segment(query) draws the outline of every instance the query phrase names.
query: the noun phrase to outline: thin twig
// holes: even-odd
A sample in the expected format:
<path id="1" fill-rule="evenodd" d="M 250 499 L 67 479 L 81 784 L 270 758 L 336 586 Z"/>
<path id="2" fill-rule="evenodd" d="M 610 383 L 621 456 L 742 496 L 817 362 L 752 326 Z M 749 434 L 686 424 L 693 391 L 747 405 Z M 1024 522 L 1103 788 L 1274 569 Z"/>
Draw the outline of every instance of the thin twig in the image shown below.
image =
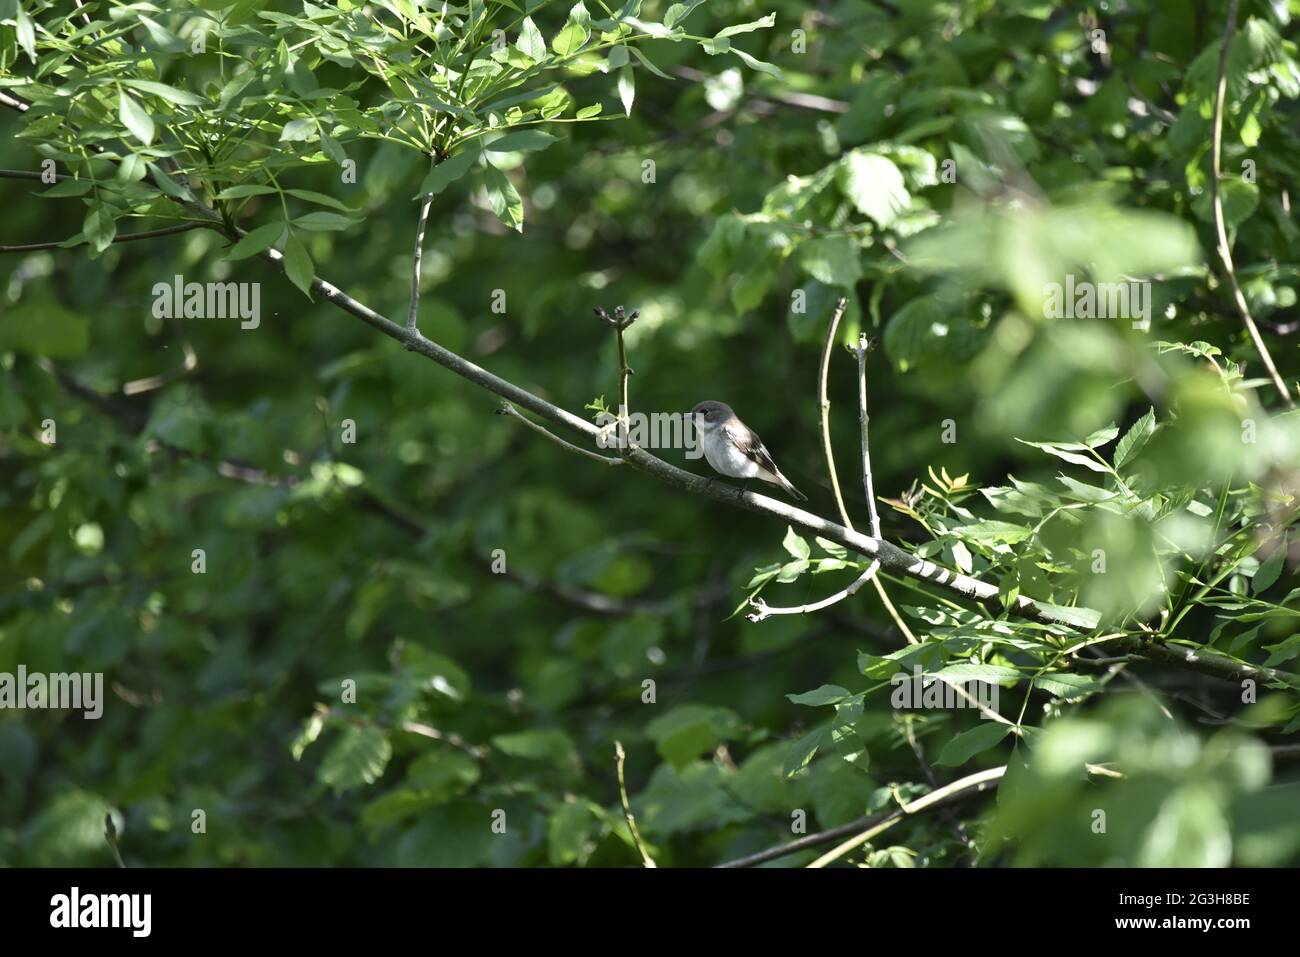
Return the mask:
<path id="1" fill-rule="evenodd" d="M 1279 373 L 1253 318 L 1238 281 L 1227 234 L 1220 186 L 1222 149 L 1222 132 L 1229 53 L 1239 6 L 1239 0 L 1229 0 L 1227 19 L 1219 57 L 1217 90 L 1213 119 L 1212 159 L 1212 199 L 1219 254 L 1232 291 L 1235 303 L 1250 337 L 1276 389 L 1288 406 L 1295 408 L 1295 403 L 1286 384 Z"/>
<path id="2" fill-rule="evenodd" d="M 620 377 L 618 419 L 620 455 L 626 456 L 629 446 L 628 431 L 630 423 L 629 390 L 629 377 L 634 373 L 627 360 L 624 332 L 639 316 L 638 310 L 626 315 L 624 306 L 620 305 L 615 308 L 612 316 L 603 309 L 598 307 L 594 309 L 596 315 L 614 327 L 616 334 Z"/>
<path id="3" fill-rule="evenodd" d="M 863 584 L 870 580 L 874 580 L 876 574 L 880 567 L 880 562 L 876 560 L 871 562 L 865 571 L 844 588 L 817 602 L 796 606 L 769 606 L 761 597 L 749 599 L 748 604 L 754 611 L 745 615 L 750 622 L 759 622 L 771 616 L 803 614 L 819 611 L 855 594 Z"/>
<path id="4" fill-rule="evenodd" d="M 39 181 L 48 184 L 48 178 L 52 175 L 56 180 L 73 179 L 69 174 L 54 173 L 48 174 L 43 171 L 0 169 L 0 179 L 18 179 Z"/>
<path id="5" fill-rule="evenodd" d="M 406 326 L 408 331 L 417 331 L 417 325 L 423 245 L 430 210 L 434 194 L 430 192 L 422 197 L 417 225 L 417 232 L 412 267 L 411 295 Z M 435 167 L 437 163 L 436 158 L 432 162 Z"/>
<path id="6" fill-rule="evenodd" d="M 855 849 L 904 818 L 924 811 L 932 807 L 941 807 L 946 800 L 954 795 L 971 790 L 978 790 L 995 785 L 1005 774 L 1007 767 L 1002 766 L 973 774 L 928 794 L 909 804 L 901 806 L 899 810 L 853 837 L 841 843 L 809 864 L 808 868 L 822 868 Z"/>
<path id="7" fill-rule="evenodd" d="M 874 493 L 873 475 L 870 458 L 868 426 L 869 420 L 867 401 L 866 376 L 866 357 L 874 346 L 865 333 L 860 333 L 858 346 L 855 351 L 858 365 L 858 378 L 862 469 L 864 490 L 867 500 L 871 533 L 874 538 L 881 539 L 881 526 Z"/>
<path id="8" fill-rule="evenodd" d="M 113 853 L 119 867 L 126 868 L 126 865 L 121 854 L 117 838 L 117 831 L 110 812 L 105 815 L 105 831 L 104 836 Z"/>
<path id="9" fill-rule="evenodd" d="M 503 402 L 496 412 L 500 414 L 511 415 L 536 432 L 565 448 L 606 465 L 614 466 L 623 465 L 623 459 L 609 456 L 604 456 L 578 446 L 563 439 L 519 413 L 511 404 Z"/>
<path id="10" fill-rule="evenodd" d="M 656 868 L 656 864 L 647 851 L 639 834 L 631 808 L 624 778 L 624 767 L 625 753 L 620 741 L 615 740 L 615 751 L 618 783 L 621 803 L 625 818 L 635 845 L 641 855 L 643 866 L 647 868 Z"/>
<path id="11" fill-rule="evenodd" d="M 818 378 L 819 415 L 823 450 L 837 508 L 846 526 L 852 528 L 838 480 L 830 437 L 829 416 L 830 405 L 827 389 L 829 363 L 837 329 L 847 306 L 847 297 L 841 297 L 837 302 L 831 318 L 822 352 Z M 846 587 L 822 600 L 804 605 L 783 607 L 769 606 L 762 598 L 749 598 L 748 605 L 755 610 L 745 616 L 752 622 L 759 622 L 770 616 L 800 614 L 818 611 L 854 595 L 866 581 L 873 581 L 881 589 L 877 576 L 881 564 L 878 560 L 870 563 L 866 569 Z M 878 523 L 875 537 L 879 538 Z"/>
<path id="12" fill-rule="evenodd" d="M 916 736 L 913 727 L 913 719 L 911 715 L 903 715 L 901 719 L 904 735 L 916 758 L 919 766 L 932 790 L 937 790 L 940 786 L 936 777 L 926 757 L 923 746 Z M 959 841 L 969 851 L 973 849 L 972 842 L 966 829 L 959 817 L 947 808 L 940 808 L 939 813 L 949 824 Z"/>
<path id="13" fill-rule="evenodd" d="M 475 760 L 480 761 L 485 760 L 488 750 L 485 746 L 473 745 L 454 732 L 444 732 L 439 729 L 427 724 L 411 720 L 401 722 L 399 727 L 403 731 L 443 742 L 463 752 Z M 326 713 L 334 714 L 330 709 L 325 709 Z"/>
<path id="14" fill-rule="evenodd" d="M 116 236 L 110 241 L 114 244 L 157 238 L 202 228 L 211 228 L 207 223 L 188 222 L 168 227 L 136 233 Z M 19 253 L 66 248 L 76 248 L 90 243 L 84 242 L 66 246 L 66 240 L 20 245 L 0 245 L 0 254 Z"/>
<path id="15" fill-rule="evenodd" d="M 983 771 L 957 781 L 938 792 L 933 792 L 907 806 L 908 812 L 901 808 L 862 817 L 850 823 L 807 835 L 793 841 L 718 865 L 719 868 L 747 868 L 828 843 L 842 837 L 873 829 L 884 823 L 892 824 L 917 811 L 940 807 L 969 798 L 997 786 L 997 780 L 1007 771 L 1004 767 Z"/>
<path id="16" fill-rule="evenodd" d="M 184 356 L 181 368 L 150 376 L 128 381 L 122 385 L 122 394 L 129 396 L 149 392 L 187 376 L 198 368 L 198 358 L 189 340 L 181 339 L 181 348 Z"/>
<path id="17" fill-rule="evenodd" d="M 867 390 L 866 383 L 866 356 L 874 348 L 875 342 L 860 332 L 858 347 L 855 351 L 858 363 L 859 402 L 864 491 L 867 499 L 872 536 L 881 540 L 882 534 L 875 496 L 869 450 Z M 882 581 L 878 576 L 871 579 L 884 607 L 909 644 L 919 644 L 919 640 L 907 625 L 889 597 Z"/>
<path id="18" fill-rule="evenodd" d="M 841 297 L 837 302 L 830 321 L 821 356 L 818 379 L 818 395 L 823 452 L 826 459 L 828 473 L 835 502 L 842 520 L 847 527 L 852 527 L 840 487 L 835 465 L 830 435 L 829 416 L 830 405 L 827 388 L 830 358 L 833 348 L 837 329 L 847 306 L 847 298 Z"/>

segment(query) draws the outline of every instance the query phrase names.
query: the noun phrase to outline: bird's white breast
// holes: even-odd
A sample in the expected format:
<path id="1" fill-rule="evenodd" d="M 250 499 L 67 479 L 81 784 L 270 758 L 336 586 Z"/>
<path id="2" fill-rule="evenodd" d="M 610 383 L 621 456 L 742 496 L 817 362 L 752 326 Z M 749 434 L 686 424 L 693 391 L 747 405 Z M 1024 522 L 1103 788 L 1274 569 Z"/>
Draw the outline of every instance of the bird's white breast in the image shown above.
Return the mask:
<path id="1" fill-rule="evenodd" d="M 721 427 L 701 436 L 706 461 L 718 472 L 731 477 L 746 478 L 757 476 L 760 471 L 759 466 L 739 450 Z"/>

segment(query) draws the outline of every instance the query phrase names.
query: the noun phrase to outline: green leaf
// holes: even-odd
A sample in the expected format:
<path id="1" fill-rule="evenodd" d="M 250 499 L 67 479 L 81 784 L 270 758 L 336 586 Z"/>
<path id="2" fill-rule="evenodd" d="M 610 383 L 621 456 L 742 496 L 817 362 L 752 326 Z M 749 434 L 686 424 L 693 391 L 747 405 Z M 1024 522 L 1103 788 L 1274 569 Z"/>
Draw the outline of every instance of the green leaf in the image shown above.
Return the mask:
<path id="1" fill-rule="evenodd" d="M 319 779 L 334 790 L 336 794 L 375 782 L 381 777 L 391 757 L 392 752 L 391 745 L 383 731 L 371 725 L 349 725 L 343 731 L 342 735 L 326 755 L 319 770 Z"/>
<path id="2" fill-rule="evenodd" d="M 846 548 L 834 542 L 816 535 L 815 541 L 818 546 L 829 555 L 839 559 L 844 559 L 848 553 Z"/>
<path id="3" fill-rule="evenodd" d="M 1155 410 L 1151 407 L 1125 434 L 1120 440 L 1116 447 L 1114 457 L 1114 467 L 1118 469 L 1129 463 L 1139 454 L 1156 430 Z"/>
<path id="4" fill-rule="evenodd" d="M 234 244 L 227 252 L 225 258 L 229 260 L 240 260 L 250 257 L 267 249 L 278 242 L 285 233 L 286 226 L 281 221 L 261 226 L 249 232 Z"/>
<path id="5" fill-rule="evenodd" d="M 74 359 L 86 353 L 89 342 L 89 319 L 52 301 L 37 299 L 25 299 L 11 306 L 6 304 L 4 317 L 0 322 L 0 353 L 11 351 L 55 359 Z"/>
<path id="6" fill-rule="evenodd" d="M 786 694 L 787 699 L 793 703 L 808 706 L 819 706 L 835 704 L 852 696 L 847 689 L 834 685 L 823 685 L 815 690 L 800 694 Z"/>
<path id="7" fill-rule="evenodd" d="M 186 186 L 176 183 L 168 174 L 155 164 L 149 163 L 147 167 L 150 176 L 156 185 L 168 196 L 187 202 L 194 202 L 194 196 Z"/>
<path id="8" fill-rule="evenodd" d="M 111 208 L 101 203 L 96 202 L 91 206 L 83 223 L 83 232 L 87 240 L 95 251 L 96 255 L 103 252 L 114 240 L 116 233 L 116 222 Z"/>
<path id="9" fill-rule="evenodd" d="M 1296 634 L 1279 643 L 1263 646 L 1271 653 L 1264 663 L 1266 667 L 1275 667 L 1300 655 L 1300 634 Z"/>
<path id="10" fill-rule="evenodd" d="M 936 763 L 951 767 L 960 766 L 976 755 L 995 746 L 1013 730 L 1011 726 L 999 722 L 987 721 L 972 729 L 958 734 L 945 745 L 936 759 Z"/>
<path id="11" fill-rule="evenodd" d="M 320 142 L 323 152 L 332 160 L 341 166 L 348 158 L 346 153 L 338 142 L 332 137 L 322 131 L 320 135 Z"/>
<path id="12" fill-rule="evenodd" d="M 543 36 L 530 16 L 525 17 L 521 25 L 521 32 L 515 44 L 516 49 L 536 62 L 544 60 L 546 56 L 546 44 Z"/>
<path id="13" fill-rule="evenodd" d="M 485 150 L 492 152 L 515 152 L 538 151 L 545 149 L 559 139 L 548 133 L 534 129 L 526 129 L 509 133 L 487 144 Z"/>
<path id="14" fill-rule="evenodd" d="M 305 750 L 318 739 L 324 727 L 325 722 L 323 713 L 318 711 L 313 713 L 304 723 L 303 728 L 291 744 L 290 750 L 295 761 L 300 761 Z"/>
<path id="15" fill-rule="evenodd" d="M 88 179 L 69 179 L 57 183 L 49 189 L 40 194 L 43 197 L 50 198 L 71 197 L 82 196 L 89 192 L 94 184 Z"/>
<path id="16" fill-rule="evenodd" d="M 558 729 L 536 729 L 521 732 L 499 735 L 492 738 L 493 745 L 503 753 L 515 757 L 532 760 L 549 761 L 557 764 L 568 763 L 576 757 L 576 750 L 571 738 L 563 731 Z"/>
<path id="17" fill-rule="evenodd" d="M 407 773 L 408 782 L 429 795 L 436 802 L 442 802 L 462 793 L 480 778 L 480 770 L 474 760 L 467 755 L 455 751 L 441 750 L 430 752 L 413 761 Z"/>
<path id="18" fill-rule="evenodd" d="M 254 196 L 275 194 L 279 191 L 269 186 L 253 184 L 244 184 L 225 188 L 214 197 L 218 200 L 227 200 L 243 198 Z"/>
<path id="19" fill-rule="evenodd" d="M 1092 676 L 1075 674 L 1066 672 L 1040 675 L 1033 678 L 1033 686 L 1046 691 L 1060 698 L 1075 698 L 1103 691 L 1105 686 Z"/>
<path id="20" fill-rule="evenodd" d="M 792 527 L 788 525 L 786 534 L 782 544 L 790 555 L 799 560 L 807 560 L 810 555 L 810 548 L 808 542 L 794 531 Z"/>
<path id="21" fill-rule="evenodd" d="M 723 741 L 739 736 L 741 729 L 740 721 L 735 713 L 726 708 L 692 704 L 687 704 L 675 708 L 646 725 L 646 733 L 655 743 L 660 755 L 675 768 L 682 768 Z"/>
<path id="22" fill-rule="evenodd" d="M 725 28 L 713 36 L 715 40 L 770 27 L 775 24 L 775 14 L 772 13 L 758 20 Z"/>
<path id="23" fill-rule="evenodd" d="M 1084 446 L 1089 449 L 1095 449 L 1107 444 L 1118 436 L 1119 432 L 1117 426 L 1112 425 L 1107 427 L 1097 430 L 1086 437 L 1083 442 Z"/>
<path id="24" fill-rule="evenodd" d="M 583 3 L 579 2 L 573 6 L 563 29 L 552 41 L 551 47 L 558 56 L 565 57 L 575 54 L 585 45 L 590 36 L 590 15 Z"/>
<path id="25" fill-rule="evenodd" d="M 809 765 L 820 750 L 832 742 L 832 722 L 827 722 L 815 728 L 791 746 L 786 758 L 783 769 L 787 777 L 791 776 Z"/>
<path id="26" fill-rule="evenodd" d="M 124 91 L 119 91 L 119 118 L 135 138 L 145 145 L 151 144 L 155 133 L 155 129 L 153 121 L 141 106 Z"/>
<path id="27" fill-rule="evenodd" d="M 311 117 L 305 117 L 292 120 L 284 125 L 279 138 L 280 142 L 290 142 L 307 141 L 317 134 L 318 128 L 316 120 Z"/>
<path id="28" fill-rule="evenodd" d="M 360 221 L 355 218 L 332 212 L 316 211 L 293 219 L 294 226 L 311 231 L 338 231 L 347 229 L 356 225 Z"/>
<path id="29" fill-rule="evenodd" d="M 1250 217 L 1258 207 L 1260 198 L 1259 186 L 1237 177 L 1226 177 L 1221 180 L 1220 187 L 1225 226 L 1229 231 L 1233 230 Z M 1192 208 L 1198 218 L 1210 224 L 1214 221 L 1212 190 L 1207 185 L 1199 197 L 1193 200 Z"/>
<path id="30" fill-rule="evenodd" d="M 16 10 L 16 38 L 19 45 L 27 54 L 34 65 L 37 61 L 35 46 L 35 33 L 33 21 L 22 7 L 18 6 Z"/>
<path id="31" fill-rule="evenodd" d="M 970 541 L 981 544 L 1014 544 L 1024 540 L 1030 536 L 1032 530 L 1026 527 L 996 520 L 987 520 L 953 528 L 952 533 Z"/>
<path id="32" fill-rule="evenodd" d="M 623 65 L 618 75 L 617 84 L 618 93 L 626 115 L 630 116 L 635 96 L 635 82 L 631 65 Z"/>
<path id="33" fill-rule="evenodd" d="M 859 247 L 854 240 L 846 236 L 826 236 L 803 242 L 798 248 L 798 261 L 805 273 L 822 283 L 847 289 L 853 286 L 861 276 Z"/>
<path id="34" fill-rule="evenodd" d="M 1017 438 L 1016 441 L 1032 446 L 1068 462 L 1085 467 L 1093 471 L 1105 473 L 1109 472 L 1108 466 L 1091 457 L 1061 447 L 1071 443 L 1053 443 L 1031 442 Z"/>
<path id="35" fill-rule="evenodd" d="M 946 666 L 933 674 L 936 678 L 945 679 L 949 683 L 977 680 L 995 683 L 1000 683 L 1019 680 L 1022 676 L 1020 670 L 1008 666 L 983 663 L 962 662 Z"/>
<path id="36" fill-rule="evenodd" d="M 891 226 L 910 203 L 910 196 L 905 185 L 903 173 L 890 159 L 874 153 L 855 150 L 842 159 L 837 179 L 841 191 L 859 212 L 885 227 Z"/>
<path id="37" fill-rule="evenodd" d="M 1078 606 L 1062 606 L 1039 600 L 1036 605 L 1053 617 L 1066 624 L 1090 631 L 1096 628 L 1101 618 L 1101 613 L 1094 609 Z"/>
<path id="38" fill-rule="evenodd" d="M 441 192 L 449 185 L 463 176 L 473 165 L 480 154 L 480 145 L 476 142 L 467 144 L 458 152 L 434 166 L 422 181 L 416 198 L 430 193 L 437 194 Z"/>
<path id="39" fill-rule="evenodd" d="M 313 262 L 308 252 L 303 244 L 291 230 L 284 249 L 284 262 L 286 275 L 310 300 L 311 296 L 311 284 L 314 272 Z"/>
<path id="40" fill-rule="evenodd" d="M 484 181 L 489 203 L 494 212 L 503 223 L 517 231 L 522 231 L 523 215 L 523 207 L 521 198 L 505 174 L 489 163 L 484 168 Z"/>
<path id="41" fill-rule="evenodd" d="M 1252 591 L 1257 595 L 1265 591 L 1278 580 L 1283 569 L 1286 556 L 1286 548 L 1279 548 L 1273 556 L 1260 564 L 1252 580 Z"/>
<path id="42" fill-rule="evenodd" d="M 777 581 L 783 583 L 789 583 L 798 579 L 804 572 L 808 570 L 811 564 L 807 559 L 797 559 L 783 565 L 780 570 L 776 578 Z"/>
<path id="43" fill-rule="evenodd" d="M 643 66 L 653 74 L 665 80 L 672 80 L 673 78 L 661 70 L 641 51 L 635 47 L 629 47 L 630 51 Z"/>
<path id="44" fill-rule="evenodd" d="M 730 51 L 752 69 L 772 76 L 778 79 L 784 79 L 782 71 L 773 64 L 757 59 L 743 50 L 731 46 Z"/>
<path id="45" fill-rule="evenodd" d="M 668 7 L 663 19 L 664 26 L 672 29 L 684 21 L 688 15 L 705 2 L 705 0 L 688 0 L 684 3 L 675 3 Z"/>
<path id="46" fill-rule="evenodd" d="M 356 214 L 354 210 L 332 196 L 309 190 L 292 188 L 285 190 L 286 194 L 302 200 L 329 207 L 345 213 Z"/>
<path id="47" fill-rule="evenodd" d="M 584 865 L 597 846 L 597 838 L 608 832 L 608 825 L 600 818 L 601 809 L 587 801 L 566 801 L 558 804 L 548 818 L 547 839 L 548 862 L 553 866 L 573 864 Z"/>

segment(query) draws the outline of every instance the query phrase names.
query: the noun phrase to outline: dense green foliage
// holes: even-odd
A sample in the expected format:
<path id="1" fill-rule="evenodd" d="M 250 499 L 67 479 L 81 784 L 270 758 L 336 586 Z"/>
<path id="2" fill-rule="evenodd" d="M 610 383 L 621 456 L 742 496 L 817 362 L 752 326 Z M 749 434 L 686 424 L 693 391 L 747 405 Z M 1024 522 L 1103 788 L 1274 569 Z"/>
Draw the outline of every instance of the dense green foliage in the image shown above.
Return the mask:
<path id="1" fill-rule="evenodd" d="M 1117 0 L 1107 3 L 736 0 L 556 4 L 540 0 L 135 3 L 0 0 L 0 91 L 31 107 L 0 109 L 0 168 L 64 175 L 56 185 L 0 177 L 1 242 L 63 244 L 0 257 L 0 672 L 104 672 L 105 714 L 0 711 L 0 864 L 111 864 L 103 817 L 116 818 L 128 865 L 639 865 L 619 799 L 613 742 L 627 749 L 627 789 L 646 850 L 661 866 L 716 864 L 907 802 L 980 769 L 1008 767 L 999 789 L 899 823 L 839 859 L 878 866 L 997 864 L 1263 865 L 1300 862 L 1300 789 L 1293 733 L 1300 728 L 1300 423 L 1249 338 L 1216 246 L 1213 138 L 1227 1 Z M 501 401 L 307 292 L 313 272 L 400 325 L 406 323 L 420 196 L 431 192 L 418 325 L 431 340 L 581 416 L 618 403 L 616 338 L 592 309 L 627 304 L 632 410 L 682 412 L 704 398 L 728 401 L 762 436 L 814 512 L 838 523 L 820 439 L 817 369 L 836 299 L 849 298 L 839 339 L 882 338 L 868 362 L 872 456 L 886 539 L 997 587 L 1003 602 L 971 602 L 937 584 L 882 573 L 897 620 L 870 586 L 820 612 L 746 620 L 747 596 L 785 607 L 824 599 L 862 573 L 863 557 L 772 520 L 581 458 L 495 411 Z M 1226 61 L 1219 195 L 1243 296 L 1290 396 L 1298 390 L 1300 0 L 1243 2 Z M 869 528 L 858 460 L 857 363 L 837 347 L 830 358 L 830 429 L 850 518 Z M 261 321 L 157 317 L 155 285 L 184 281 L 260 283 Z M 1149 320 L 1051 315 L 1046 289 L 1068 282 L 1149 281 Z M 997 685 L 999 721 L 962 708 L 894 709 L 890 678 L 915 672 Z M 198 220 L 195 203 L 216 210 L 220 225 L 125 243 L 122 236 Z M 1054 624 L 1003 611 L 1023 595 L 1056 607 Z M 282 250 L 285 275 L 258 254 Z"/>

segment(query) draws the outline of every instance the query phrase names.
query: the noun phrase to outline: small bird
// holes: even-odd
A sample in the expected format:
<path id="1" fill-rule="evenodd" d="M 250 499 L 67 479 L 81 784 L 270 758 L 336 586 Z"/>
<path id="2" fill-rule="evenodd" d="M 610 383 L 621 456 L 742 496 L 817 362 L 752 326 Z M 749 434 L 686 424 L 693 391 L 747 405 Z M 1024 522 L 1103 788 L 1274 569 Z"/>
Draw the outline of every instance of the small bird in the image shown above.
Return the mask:
<path id="1" fill-rule="evenodd" d="M 717 401 L 705 401 L 698 404 L 689 414 L 696 425 L 706 460 L 717 472 L 730 477 L 745 479 L 756 477 L 778 486 L 800 501 L 807 501 L 807 497 L 797 490 L 780 471 L 758 435 L 741 421 L 727 404 Z M 738 495 L 745 490 L 743 484 Z"/>

